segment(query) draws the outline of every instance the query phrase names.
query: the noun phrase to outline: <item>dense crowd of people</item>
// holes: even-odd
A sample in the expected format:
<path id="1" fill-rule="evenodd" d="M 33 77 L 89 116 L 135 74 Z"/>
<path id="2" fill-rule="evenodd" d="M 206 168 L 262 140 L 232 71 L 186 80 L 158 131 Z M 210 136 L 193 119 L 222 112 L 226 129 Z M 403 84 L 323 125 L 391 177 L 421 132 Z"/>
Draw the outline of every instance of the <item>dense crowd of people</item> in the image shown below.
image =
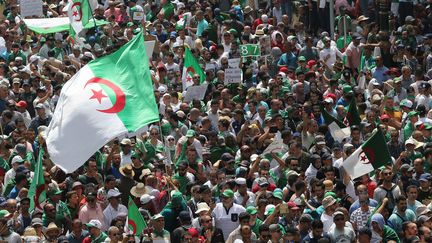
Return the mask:
<path id="1" fill-rule="evenodd" d="M 25 25 L 17 0 L 6 0 L 0 2 L 0 105 L 1 123 L 0 156 L 0 242 L 196 242 L 205 243 L 274 242 L 331 243 L 353 242 L 368 243 L 432 242 L 432 136 L 432 47 L 432 1 L 391 1 L 338 0 L 334 1 L 248 0 L 171 1 L 167 0 L 100 0 L 93 10 L 93 19 L 108 21 L 105 25 L 89 28 L 74 37 L 68 32 L 41 34 L 31 30 Z M 150 70 L 161 121 L 149 125 L 147 131 L 125 138 L 115 139 L 101 148 L 78 170 L 67 174 L 51 160 L 45 144 L 45 136 L 63 85 L 88 62 L 112 53 L 143 30 L 146 41 L 155 41 L 150 64 Z M 344 161 L 378 129 L 383 133 L 393 161 L 363 176 L 352 179 L 343 166 Z M 129 196 L 133 199 L 146 223 L 145 231 L 132 234 L 128 221 Z M 67 16 L 66 0 L 48 0 L 43 2 L 43 15 L 36 18 L 54 18 Z M 36 205 L 28 195 L 38 161 L 43 163 L 44 186 L 37 188 L 37 195 L 46 195 L 44 202 Z M 183 72 L 185 53 L 190 50 L 205 75 L 195 70 Z M 345 124 L 344 137 L 331 132 L 325 113 Z M 204 99 L 185 100 L 190 87 L 206 85 Z M 361 122 L 351 125 L 347 108 L 352 104 L 356 106 Z M 241 73 L 241 83 L 224 78 L 227 68 Z M 261 51 L 252 55 L 245 48 L 245 44 L 257 44 Z"/>

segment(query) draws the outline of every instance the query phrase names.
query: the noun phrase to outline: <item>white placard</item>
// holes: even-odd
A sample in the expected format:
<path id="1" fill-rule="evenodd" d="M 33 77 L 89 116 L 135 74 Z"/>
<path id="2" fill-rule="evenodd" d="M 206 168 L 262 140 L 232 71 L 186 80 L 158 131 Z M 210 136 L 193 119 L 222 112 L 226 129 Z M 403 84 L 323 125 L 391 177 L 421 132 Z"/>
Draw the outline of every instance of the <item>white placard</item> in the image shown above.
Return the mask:
<path id="1" fill-rule="evenodd" d="M 343 140 L 351 135 L 350 129 L 349 127 L 341 129 L 335 122 L 332 122 L 332 123 L 328 125 L 329 130 L 333 138 L 340 143 L 342 143 Z"/>
<path id="2" fill-rule="evenodd" d="M 195 100 L 203 100 L 204 97 L 207 89 L 207 84 L 203 85 L 197 86 L 189 86 L 186 91 L 186 93 L 184 99 L 185 102 L 189 102 Z"/>
<path id="3" fill-rule="evenodd" d="M 41 16 L 43 15 L 42 8 L 42 0 L 21 0 L 20 3 L 20 7 L 21 17 L 26 18 L 24 17 L 31 16 Z"/>
<path id="4" fill-rule="evenodd" d="M 205 67 L 205 71 L 212 70 L 214 71 L 216 67 L 217 66 L 213 63 L 207 63 Z"/>
<path id="5" fill-rule="evenodd" d="M 268 154 L 271 153 L 282 153 L 288 151 L 287 145 L 283 143 L 283 140 L 281 139 L 279 139 L 274 141 L 263 151 L 262 155 Z"/>
<path id="6" fill-rule="evenodd" d="M 229 68 L 225 69 L 225 77 L 224 82 L 225 84 L 236 83 L 241 83 L 242 81 L 242 70 L 239 68 Z"/>
<path id="7" fill-rule="evenodd" d="M 140 21 L 144 19 L 144 12 L 141 12 L 137 11 L 133 13 L 133 20 L 138 21 Z"/>
<path id="8" fill-rule="evenodd" d="M 240 64 L 241 58 L 231 58 L 233 59 L 228 59 L 228 64 L 229 68 L 240 68 Z"/>
<path id="9" fill-rule="evenodd" d="M 153 41 L 145 41 L 145 45 L 147 57 L 150 58 L 151 58 L 153 53 L 155 44 L 157 42 Z"/>

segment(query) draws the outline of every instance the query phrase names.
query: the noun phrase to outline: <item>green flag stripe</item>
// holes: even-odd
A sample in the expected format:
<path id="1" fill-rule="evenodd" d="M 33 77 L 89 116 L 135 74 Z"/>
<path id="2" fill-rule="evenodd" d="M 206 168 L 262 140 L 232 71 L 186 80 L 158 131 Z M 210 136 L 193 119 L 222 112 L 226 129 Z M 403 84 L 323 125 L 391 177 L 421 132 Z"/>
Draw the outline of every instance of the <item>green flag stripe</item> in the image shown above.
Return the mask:
<path id="1" fill-rule="evenodd" d="M 135 235 L 140 236 L 142 232 L 146 227 L 147 229 L 147 225 L 144 219 L 131 197 L 129 197 L 128 208 L 128 226 L 131 231 L 134 232 Z"/>
<path id="2" fill-rule="evenodd" d="M 42 160 L 43 162 L 44 151 L 42 147 L 41 147 L 39 151 L 39 153 L 36 166 L 33 180 L 31 182 L 30 188 L 28 193 L 28 197 L 30 200 L 30 205 L 29 212 L 33 211 L 34 208 L 41 203 L 46 199 L 46 191 L 44 190 L 45 184 L 43 173 L 43 165 Z M 34 199 L 38 199 L 37 203 Z"/>
<path id="3" fill-rule="evenodd" d="M 372 165 L 375 169 L 380 167 L 389 163 L 391 163 L 391 156 L 386 143 L 385 140 L 384 136 L 381 130 L 382 129 L 377 129 L 377 131 L 362 145 L 362 149 L 365 153 Z"/>
<path id="4" fill-rule="evenodd" d="M 326 124 L 329 125 L 333 122 L 335 122 L 340 128 L 344 128 L 347 126 L 344 123 L 331 115 L 325 110 L 323 106 L 320 106 L 322 115 Z"/>
<path id="5" fill-rule="evenodd" d="M 152 82 L 149 70 L 149 65 L 144 43 L 144 38 L 142 32 L 132 40 L 111 55 L 100 58 L 93 61 L 88 64 L 96 77 L 102 78 L 107 80 L 118 86 L 125 95 L 125 107 L 117 114 L 129 132 L 135 131 L 140 128 L 150 123 L 159 121 L 159 114 L 154 95 Z M 104 89 L 110 98 L 114 105 L 117 100 L 111 88 L 101 84 L 102 89 Z"/>
<path id="6" fill-rule="evenodd" d="M 198 62 L 193 55 L 189 48 L 185 48 L 185 56 L 184 67 L 187 69 L 191 67 L 193 68 L 194 72 L 200 76 L 200 83 L 202 83 L 206 80 L 206 76 L 205 73 L 200 66 Z"/>

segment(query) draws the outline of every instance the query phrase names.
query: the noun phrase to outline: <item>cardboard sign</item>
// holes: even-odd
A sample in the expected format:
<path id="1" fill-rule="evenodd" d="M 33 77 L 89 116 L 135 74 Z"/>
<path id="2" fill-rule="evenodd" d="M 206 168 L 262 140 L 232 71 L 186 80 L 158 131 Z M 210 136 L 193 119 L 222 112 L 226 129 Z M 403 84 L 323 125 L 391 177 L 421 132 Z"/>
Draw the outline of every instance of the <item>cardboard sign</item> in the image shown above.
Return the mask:
<path id="1" fill-rule="evenodd" d="M 43 15 L 42 6 L 42 0 L 21 0 L 20 3 L 20 7 L 21 17 L 26 18 L 24 17 L 31 16 L 41 16 Z"/>
<path id="2" fill-rule="evenodd" d="M 240 66 L 241 58 L 231 58 L 233 59 L 228 59 L 228 64 L 229 68 L 240 68 Z"/>
<path id="3" fill-rule="evenodd" d="M 224 82 L 225 84 L 236 83 L 241 83 L 242 81 L 242 70 L 239 68 L 229 68 L 225 69 L 225 77 Z"/>
<path id="4" fill-rule="evenodd" d="M 203 100 L 204 97 L 207 89 L 207 84 L 203 85 L 197 86 L 189 86 L 186 91 L 186 93 L 184 99 L 185 102 L 189 102 L 195 100 Z"/>
<path id="5" fill-rule="evenodd" d="M 215 71 L 216 65 L 213 63 L 207 63 L 205 67 L 205 71 L 210 71 L 208 70 L 212 71 Z"/>
<path id="6" fill-rule="evenodd" d="M 144 19 L 144 12 L 139 12 L 137 11 L 133 13 L 133 20 L 138 21 L 140 21 Z"/>
<path id="7" fill-rule="evenodd" d="M 257 44 L 246 44 L 244 45 L 240 45 L 240 53 L 242 57 L 253 56 L 260 56 L 261 54 L 260 46 Z"/>

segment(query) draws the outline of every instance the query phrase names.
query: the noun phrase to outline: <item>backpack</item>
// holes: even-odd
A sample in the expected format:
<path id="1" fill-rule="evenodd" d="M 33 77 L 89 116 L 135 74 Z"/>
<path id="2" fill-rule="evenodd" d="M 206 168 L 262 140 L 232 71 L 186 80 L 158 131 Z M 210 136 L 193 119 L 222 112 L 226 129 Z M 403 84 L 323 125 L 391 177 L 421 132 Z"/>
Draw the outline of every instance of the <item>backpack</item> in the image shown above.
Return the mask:
<path id="1" fill-rule="evenodd" d="M 385 197 L 389 198 L 388 199 L 388 202 L 386 206 L 386 208 L 390 210 L 391 213 L 396 205 L 395 199 L 393 194 L 393 190 L 395 189 L 397 185 L 395 184 L 388 190 L 381 185 L 380 188 L 386 191 L 386 193 Z"/>

